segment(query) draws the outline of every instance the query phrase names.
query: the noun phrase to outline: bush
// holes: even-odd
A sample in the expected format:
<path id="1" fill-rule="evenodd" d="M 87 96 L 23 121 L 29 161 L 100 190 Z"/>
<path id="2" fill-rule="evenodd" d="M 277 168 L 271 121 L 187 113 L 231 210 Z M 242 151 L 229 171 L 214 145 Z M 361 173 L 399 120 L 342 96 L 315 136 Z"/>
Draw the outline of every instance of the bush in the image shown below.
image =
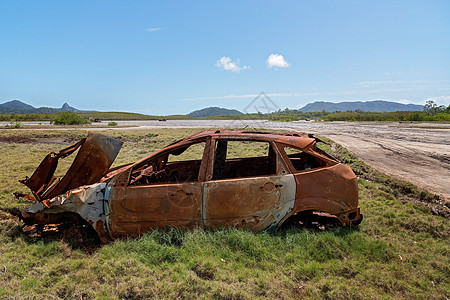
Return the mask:
<path id="1" fill-rule="evenodd" d="M 67 111 L 62 111 L 64 112 L 59 113 L 53 118 L 52 123 L 56 125 L 73 125 L 90 124 L 90 123 L 87 119 L 83 118 L 75 113 Z"/>
<path id="2" fill-rule="evenodd" d="M 117 122 L 111 121 L 113 122 L 108 122 L 108 124 L 106 125 L 111 126 L 116 126 L 119 124 Z"/>
<path id="3" fill-rule="evenodd" d="M 14 119 L 12 119 L 9 124 L 5 125 L 6 128 L 22 128 L 22 124 Z"/>

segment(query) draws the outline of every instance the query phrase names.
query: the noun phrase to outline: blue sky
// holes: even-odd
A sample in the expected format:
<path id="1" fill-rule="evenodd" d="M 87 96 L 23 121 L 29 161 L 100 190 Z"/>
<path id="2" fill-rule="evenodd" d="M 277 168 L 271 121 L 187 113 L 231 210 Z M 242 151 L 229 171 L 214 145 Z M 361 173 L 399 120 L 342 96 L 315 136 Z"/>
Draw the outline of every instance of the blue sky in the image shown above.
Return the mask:
<path id="1" fill-rule="evenodd" d="M 76 108 L 109 111 L 131 111 L 149 114 L 184 114 L 203 107 L 216 106 L 243 110 L 259 92 L 264 91 L 279 108 L 298 108 L 310 102 L 321 100 L 332 102 L 381 99 L 407 103 L 423 104 L 430 99 L 442 105 L 450 105 L 450 1 L 188 1 L 0 1 L 0 102 L 17 99 L 35 106 L 60 107 L 65 101 Z"/>

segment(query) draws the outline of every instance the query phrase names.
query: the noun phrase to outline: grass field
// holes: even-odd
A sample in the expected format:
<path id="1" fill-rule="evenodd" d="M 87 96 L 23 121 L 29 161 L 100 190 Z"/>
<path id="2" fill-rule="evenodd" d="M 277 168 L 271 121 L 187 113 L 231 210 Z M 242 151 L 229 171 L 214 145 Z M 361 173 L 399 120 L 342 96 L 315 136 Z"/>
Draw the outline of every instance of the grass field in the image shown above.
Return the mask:
<path id="1" fill-rule="evenodd" d="M 293 229 L 273 233 L 265 232 L 255 233 L 233 229 L 182 231 L 184 230 L 153 231 L 138 239 L 119 240 L 96 248 L 86 247 L 77 234 L 55 234 L 44 237 L 31 237 L 22 231 L 14 214 L 31 205 L 31 201 L 14 199 L 12 193 L 16 191 L 28 192 L 17 180 L 29 176 L 47 153 L 61 149 L 87 135 L 85 130 L 50 131 L 0 130 L 0 298 L 33 299 L 93 299 L 196 298 L 239 299 L 258 298 L 326 298 L 330 299 L 405 298 L 450 299 L 450 268 L 449 219 L 431 214 L 430 207 L 439 202 L 435 196 L 408 183 L 390 178 L 367 166 L 343 148 L 331 142 L 331 146 L 324 145 L 322 148 L 351 166 L 359 178 L 360 204 L 364 219 L 358 229 L 339 228 L 334 230 L 320 231 Z M 106 134 L 122 139 L 125 143 L 114 165 L 133 162 L 174 141 L 199 131 L 198 129 L 165 129 L 134 131 L 117 129 Z M 70 161 L 62 160 L 60 174 L 70 165 Z"/>

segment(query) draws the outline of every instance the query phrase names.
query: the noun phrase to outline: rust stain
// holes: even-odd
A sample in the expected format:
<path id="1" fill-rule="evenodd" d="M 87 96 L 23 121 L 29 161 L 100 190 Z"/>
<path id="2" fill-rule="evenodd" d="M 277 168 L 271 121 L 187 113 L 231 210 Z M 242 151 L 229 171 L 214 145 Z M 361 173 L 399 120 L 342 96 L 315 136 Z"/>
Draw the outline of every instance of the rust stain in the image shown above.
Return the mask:
<path id="1" fill-rule="evenodd" d="M 99 238 L 101 242 L 105 243 L 108 241 L 109 237 L 106 231 L 104 224 L 104 222 L 100 220 L 99 220 L 95 223 L 94 228 L 98 234 Z"/>

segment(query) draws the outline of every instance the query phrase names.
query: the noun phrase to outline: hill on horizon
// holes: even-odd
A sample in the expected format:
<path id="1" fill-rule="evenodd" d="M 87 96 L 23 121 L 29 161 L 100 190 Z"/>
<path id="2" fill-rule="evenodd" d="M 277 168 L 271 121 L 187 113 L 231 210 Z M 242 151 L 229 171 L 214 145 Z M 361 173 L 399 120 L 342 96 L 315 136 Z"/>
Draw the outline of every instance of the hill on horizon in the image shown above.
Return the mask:
<path id="1" fill-rule="evenodd" d="M 92 110 L 80 110 L 70 106 L 68 103 L 64 103 L 61 108 L 42 107 L 36 108 L 34 106 L 30 105 L 18 100 L 11 100 L 0 105 L 0 113 L 14 113 L 18 114 L 33 113 L 52 113 L 66 111 L 74 112 L 78 113 L 91 112 L 96 112 Z"/>
<path id="2" fill-rule="evenodd" d="M 379 100 L 373 101 L 352 101 L 336 103 L 320 101 L 309 103 L 301 108 L 299 110 L 305 113 L 310 112 L 320 112 L 324 111 L 331 112 L 342 111 L 340 112 L 360 110 L 367 112 L 385 112 L 408 111 L 423 111 L 423 105 L 407 104 L 403 104 L 395 102 Z M 41 107 L 37 108 L 31 105 L 25 103 L 19 100 L 11 100 L 0 105 L 0 113 L 12 113 L 16 114 L 39 113 L 55 113 L 64 111 L 68 111 L 78 113 L 98 112 L 93 110 L 80 110 L 69 105 L 68 103 L 64 103 L 61 108 Z M 241 115 L 243 113 L 235 109 L 230 109 L 218 107 L 209 107 L 193 111 L 185 116 L 198 117 L 212 117 L 220 115 Z"/>
<path id="3" fill-rule="evenodd" d="M 229 109 L 217 107 L 208 107 L 198 110 L 192 111 L 191 113 L 187 114 L 187 116 L 198 117 L 208 117 L 220 115 L 232 115 L 241 114 L 243 113 L 239 111 L 234 109 Z"/>
<path id="4" fill-rule="evenodd" d="M 407 104 L 403 104 L 395 102 L 379 100 L 374 101 L 365 101 L 367 102 L 360 101 L 333 103 L 332 102 L 318 101 L 308 104 L 299 109 L 300 111 L 305 112 L 318 112 L 324 110 L 328 112 L 332 112 L 341 111 L 341 112 L 350 111 L 361 110 L 367 112 L 385 112 L 408 111 L 423 111 L 423 105 Z"/>

